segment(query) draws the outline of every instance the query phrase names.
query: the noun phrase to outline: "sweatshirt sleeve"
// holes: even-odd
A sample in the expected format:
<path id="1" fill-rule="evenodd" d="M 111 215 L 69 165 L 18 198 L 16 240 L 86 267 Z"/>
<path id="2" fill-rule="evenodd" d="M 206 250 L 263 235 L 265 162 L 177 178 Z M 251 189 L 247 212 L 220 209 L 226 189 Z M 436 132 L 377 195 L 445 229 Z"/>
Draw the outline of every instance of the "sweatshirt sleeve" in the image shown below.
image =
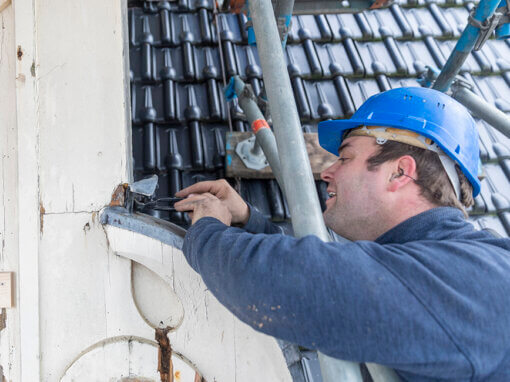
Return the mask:
<path id="1" fill-rule="evenodd" d="M 419 371 L 431 367 L 438 376 L 449 374 L 452 364 L 458 376 L 472 372 L 463 357 L 424 307 L 398 278 L 383 265 L 361 247 L 376 246 L 382 257 L 386 255 L 384 246 L 372 242 L 326 243 L 312 235 L 299 239 L 283 235 L 252 234 L 238 228 L 229 227 L 213 218 L 207 217 L 201 219 L 188 230 L 182 249 L 190 265 L 200 274 L 211 292 L 235 315 L 258 331 L 310 348 L 317 349 L 333 357 L 360 362 L 375 362 L 405 370 Z"/>
<path id="2" fill-rule="evenodd" d="M 279 234 L 283 233 L 282 228 L 274 224 L 263 216 L 256 208 L 249 204 L 250 214 L 249 219 L 246 225 L 242 228 L 247 231 L 252 233 Z"/>

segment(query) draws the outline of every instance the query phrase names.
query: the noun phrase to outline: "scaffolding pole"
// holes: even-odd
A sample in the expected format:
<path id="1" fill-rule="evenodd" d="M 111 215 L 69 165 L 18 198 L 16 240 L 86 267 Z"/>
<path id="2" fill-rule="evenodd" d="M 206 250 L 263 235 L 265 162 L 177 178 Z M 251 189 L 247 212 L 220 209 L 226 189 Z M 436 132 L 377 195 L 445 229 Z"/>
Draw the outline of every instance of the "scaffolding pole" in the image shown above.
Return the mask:
<path id="1" fill-rule="evenodd" d="M 277 143 L 280 160 L 281 169 L 292 219 L 292 224 L 296 238 L 312 234 L 328 242 L 330 238 L 324 223 L 307 152 L 300 122 L 283 54 L 272 5 L 270 0 L 254 0 L 249 2 L 249 6 L 256 38 L 258 51 L 263 71 L 263 77 L 272 117 L 274 131 Z"/>
<path id="2" fill-rule="evenodd" d="M 492 17 L 501 0 L 481 0 L 475 11 L 471 22 L 471 17 L 466 26 L 454 49 L 448 59 L 432 88 L 442 92 L 446 92 L 468 56 L 471 52 L 476 44 L 481 46 L 485 40 L 480 40 L 481 33 L 489 34 L 488 28 Z M 475 26 L 476 23 L 480 26 Z"/>
<path id="3" fill-rule="evenodd" d="M 296 237 L 303 237 L 307 235 L 314 235 L 325 241 L 330 240 L 322 215 L 298 114 L 284 57 L 271 0 L 249 0 L 249 10 L 253 23 L 258 51 L 263 72 L 263 77 L 272 117 L 274 131 L 277 143 L 283 180 L 285 185 L 285 191 L 291 214 L 292 226 Z M 319 352 L 319 359 L 324 382 L 351 381 L 361 381 L 360 369 L 358 364 L 332 358 Z M 399 381 L 398 377 L 393 370 L 377 365 L 370 365 L 372 370 L 377 374 L 376 381 Z"/>
<path id="4" fill-rule="evenodd" d="M 473 115 L 482 119 L 491 125 L 506 136 L 510 138 L 510 117 L 472 92 L 463 83 L 452 83 L 452 97 L 462 104 L 473 113 Z"/>

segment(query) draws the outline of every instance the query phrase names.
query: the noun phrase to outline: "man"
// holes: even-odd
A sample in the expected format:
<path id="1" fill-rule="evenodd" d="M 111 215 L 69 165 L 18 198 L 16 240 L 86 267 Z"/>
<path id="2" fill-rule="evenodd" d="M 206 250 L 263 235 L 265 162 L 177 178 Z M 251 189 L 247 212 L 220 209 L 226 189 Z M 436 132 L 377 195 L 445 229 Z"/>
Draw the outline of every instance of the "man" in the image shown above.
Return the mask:
<path id="1" fill-rule="evenodd" d="M 190 211 L 193 225 L 187 233 L 183 250 L 188 262 L 200 274 L 213 294 L 238 317 L 259 331 L 320 351 L 333 357 L 360 362 L 374 362 L 392 367 L 405 381 L 453 380 L 458 381 L 510 381 L 510 240 L 499 238 L 486 231 L 477 231 L 465 219 L 464 206 L 470 206 L 481 188 L 477 178 L 478 158 L 478 141 L 475 124 L 466 109 L 448 96 L 430 89 L 403 88 L 388 91 L 372 97 L 348 120 L 322 122 L 319 126 L 319 139 L 322 147 L 339 155 L 338 161 L 321 174 L 330 195 L 324 215 L 326 224 L 340 235 L 353 241 L 349 243 L 326 243 L 313 236 L 297 239 L 279 234 L 279 230 L 246 204 L 225 180 L 198 183 L 177 194 L 188 198 L 175 205 L 179 211 Z"/>

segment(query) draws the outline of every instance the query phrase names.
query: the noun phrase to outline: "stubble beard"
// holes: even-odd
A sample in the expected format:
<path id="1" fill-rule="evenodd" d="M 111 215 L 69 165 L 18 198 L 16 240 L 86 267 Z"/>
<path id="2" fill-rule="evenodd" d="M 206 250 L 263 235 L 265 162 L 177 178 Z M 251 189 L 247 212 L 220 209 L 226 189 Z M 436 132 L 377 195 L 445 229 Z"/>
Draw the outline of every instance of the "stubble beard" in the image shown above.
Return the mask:
<path id="1" fill-rule="evenodd" d="M 325 210 L 323 214 L 325 225 L 339 235 L 344 237 L 346 233 L 344 229 L 345 220 L 342 213 L 340 212 L 335 200 L 335 204 L 331 205 Z"/>
<path id="2" fill-rule="evenodd" d="M 332 229 L 335 233 L 344 238 L 352 241 L 359 240 L 358 236 L 359 234 L 359 226 L 365 221 L 356 216 L 356 211 L 350 211 L 337 204 L 335 200 L 335 204 L 331 205 L 323 214 L 325 224 L 328 228 Z"/>

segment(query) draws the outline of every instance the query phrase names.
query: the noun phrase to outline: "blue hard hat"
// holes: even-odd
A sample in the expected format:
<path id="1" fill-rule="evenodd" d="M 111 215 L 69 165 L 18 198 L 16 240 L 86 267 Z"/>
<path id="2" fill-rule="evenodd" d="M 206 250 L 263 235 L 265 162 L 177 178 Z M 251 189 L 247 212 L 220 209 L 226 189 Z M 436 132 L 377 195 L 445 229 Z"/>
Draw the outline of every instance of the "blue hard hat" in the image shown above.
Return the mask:
<path id="1" fill-rule="evenodd" d="M 322 148 L 336 155 L 341 144 L 346 131 L 361 126 L 387 126 L 412 131 L 432 140 L 451 158 L 458 164 L 462 171 L 473 187 L 473 196 L 477 196 L 480 191 L 480 183 L 478 179 L 479 149 L 478 134 L 475 122 L 465 107 L 444 93 L 428 88 L 408 87 L 389 90 L 370 97 L 355 113 L 350 119 L 340 120 L 331 120 L 320 122 L 318 126 L 319 142 Z"/>

